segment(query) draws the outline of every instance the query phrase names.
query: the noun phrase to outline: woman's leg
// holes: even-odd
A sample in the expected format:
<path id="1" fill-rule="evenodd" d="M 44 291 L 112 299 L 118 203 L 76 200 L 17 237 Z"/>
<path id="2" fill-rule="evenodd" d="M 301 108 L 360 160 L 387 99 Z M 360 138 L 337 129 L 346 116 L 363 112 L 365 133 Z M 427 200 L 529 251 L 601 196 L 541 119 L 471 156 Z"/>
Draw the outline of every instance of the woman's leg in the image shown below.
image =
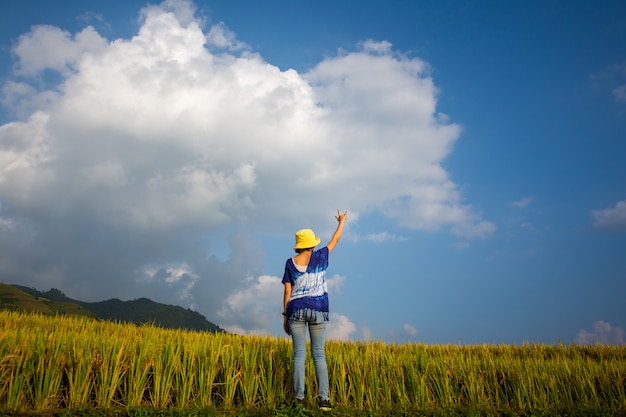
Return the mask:
<path id="1" fill-rule="evenodd" d="M 325 330 L 326 324 L 323 319 L 315 322 L 309 322 L 309 329 L 311 341 L 311 352 L 315 367 L 318 386 L 318 396 L 320 400 L 329 400 L 329 386 L 327 366 L 325 358 Z M 322 315 L 319 313 L 318 317 Z"/>
<path id="2" fill-rule="evenodd" d="M 296 399 L 304 399 L 305 385 L 305 369 L 306 347 L 306 333 L 307 323 L 303 320 L 299 321 L 297 320 L 290 323 L 289 328 L 291 333 L 293 344 L 293 375 L 294 393 Z"/>

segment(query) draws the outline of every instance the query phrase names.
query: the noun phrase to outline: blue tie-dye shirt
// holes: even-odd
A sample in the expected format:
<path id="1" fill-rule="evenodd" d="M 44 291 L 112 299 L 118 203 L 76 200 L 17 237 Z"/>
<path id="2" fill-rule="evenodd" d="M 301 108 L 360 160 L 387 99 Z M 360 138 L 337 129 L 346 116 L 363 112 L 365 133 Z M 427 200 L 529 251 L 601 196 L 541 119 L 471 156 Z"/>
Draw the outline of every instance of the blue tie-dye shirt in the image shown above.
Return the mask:
<path id="1" fill-rule="evenodd" d="M 287 307 L 287 315 L 290 321 L 296 318 L 302 318 L 307 315 L 307 311 L 311 310 L 322 313 L 325 321 L 328 321 L 329 307 L 327 287 L 325 276 L 326 270 L 328 267 L 328 258 L 329 252 L 327 246 L 312 253 L 306 272 L 300 272 L 296 267 L 292 258 L 286 260 L 285 270 L 282 283 L 292 283 L 291 295 Z"/>

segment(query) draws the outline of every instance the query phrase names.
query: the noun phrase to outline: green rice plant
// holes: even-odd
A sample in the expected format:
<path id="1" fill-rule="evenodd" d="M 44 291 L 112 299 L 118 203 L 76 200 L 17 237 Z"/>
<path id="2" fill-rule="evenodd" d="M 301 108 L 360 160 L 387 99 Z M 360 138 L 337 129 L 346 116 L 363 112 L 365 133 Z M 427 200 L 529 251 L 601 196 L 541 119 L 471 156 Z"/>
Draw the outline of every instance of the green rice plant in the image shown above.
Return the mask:
<path id="1" fill-rule="evenodd" d="M 94 362 L 91 353 L 92 339 L 83 337 L 78 337 L 74 334 L 69 334 L 66 343 L 67 348 L 66 353 L 66 360 L 64 372 L 67 379 L 67 389 L 66 406 L 72 409 L 87 407 L 92 393 L 93 381 L 93 370 Z"/>
<path id="2" fill-rule="evenodd" d="M 195 395 L 194 391 L 197 384 L 196 378 L 198 373 L 196 371 L 198 358 L 197 353 L 194 349 L 190 349 L 190 344 L 180 337 L 179 341 L 181 344 L 180 361 L 180 365 L 175 375 L 174 387 L 175 387 L 173 404 L 178 408 L 182 409 L 194 403 Z"/>
<path id="3" fill-rule="evenodd" d="M 161 410 L 168 408 L 195 410 L 211 407 L 220 407 L 236 414 L 235 408 L 275 408 L 292 398 L 292 346 L 287 338 L 202 333 L 97 321 L 85 318 L 55 317 L 0 311 L 0 410 L 18 413 L 53 413 L 60 408 L 71 414 L 73 410 L 148 407 Z M 489 415 L 509 414 L 532 415 L 537 409 L 545 413 L 584 409 L 597 410 L 597 415 L 626 412 L 626 346 L 480 345 L 469 346 L 408 344 L 387 344 L 379 341 L 357 342 L 328 341 L 326 348 L 331 401 L 340 407 L 361 412 L 383 413 L 387 410 L 406 410 L 405 415 L 417 410 L 460 410 L 460 414 Z M 313 363 L 307 350 L 307 400 L 314 401 L 317 388 Z"/>
<path id="4" fill-rule="evenodd" d="M 385 382 L 391 385 L 394 393 L 391 404 L 402 404 L 403 406 L 421 404 L 426 403 L 428 394 L 420 389 L 420 379 L 422 375 L 414 371 L 412 365 L 403 358 L 398 358 L 393 366 L 397 369 L 395 379 L 388 376 L 384 378 Z"/>
<path id="5" fill-rule="evenodd" d="M 34 370 L 31 390 L 34 409 L 38 411 L 57 408 L 61 402 L 60 394 L 62 379 L 66 361 L 63 346 L 63 341 L 52 333 L 46 335 L 38 333 L 33 341 L 35 354 L 34 360 Z"/>
<path id="6" fill-rule="evenodd" d="M 275 354 L 276 372 L 274 372 L 274 385 L 277 398 L 275 404 L 267 404 L 271 406 L 283 403 L 290 398 L 291 388 L 293 384 L 292 363 L 293 357 L 291 341 L 286 338 L 279 338 L 277 345 L 277 350 Z"/>
<path id="7" fill-rule="evenodd" d="M 432 389 L 435 403 L 439 404 L 444 408 L 450 408 L 453 404 L 452 394 L 451 390 L 450 381 L 451 372 L 448 368 L 449 364 L 445 362 L 440 362 L 434 367 L 433 371 L 429 376 L 428 384 Z"/>
<path id="8" fill-rule="evenodd" d="M 259 383 L 258 387 L 259 405 L 274 406 L 284 399 L 284 381 L 287 379 L 284 372 L 286 368 L 281 365 L 279 354 L 280 350 L 280 340 L 269 341 L 269 340 L 260 344 L 260 357 L 265 358 L 263 366 L 259 366 Z"/>
<path id="9" fill-rule="evenodd" d="M 5 352 L 0 348 L 0 404 L 5 403 L 9 388 L 9 373 L 8 369 L 10 366 L 10 362 L 13 358 Z M 3 337 L 0 337 L 0 347 L 2 342 Z"/>
<path id="10" fill-rule="evenodd" d="M 237 359 L 239 346 L 235 345 L 236 341 L 229 337 L 227 341 L 222 345 L 218 361 L 219 365 L 218 380 L 215 385 L 220 387 L 219 396 L 221 399 L 221 405 L 227 408 L 231 408 L 237 404 L 237 399 L 236 397 L 242 376 L 241 370 L 237 367 Z"/>
<path id="11" fill-rule="evenodd" d="M 350 365 L 346 383 L 350 386 L 351 395 L 349 399 L 351 404 L 353 404 L 360 409 L 364 409 L 366 404 L 365 397 L 365 382 L 363 364 L 361 361 L 353 361 Z"/>
<path id="12" fill-rule="evenodd" d="M 125 374 L 127 370 L 127 343 L 122 339 L 117 338 L 107 339 L 102 338 L 94 350 L 96 363 L 95 384 L 94 394 L 95 398 L 95 405 L 104 408 L 121 405 L 121 391 Z M 120 400 L 117 399 L 119 395 Z"/>
<path id="13" fill-rule="evenodd" d="M 343 357 L 334 352 L 334 355 L 328 355 L 327 361 L 327 365 L 329 377 L 329 390 L 335 403 L 342 404 L 349 404 L 350 389 L 347 383 L 346 383 L 348 375 L 348 369 L 347 364 L 343 361 Z M 290 385 L 291 387 L 292 380 L 288 379 Z M 334 347 L 334 343 L 330 345 Z"/>
<path id="14" fill-rule="evenodd" d="M 32 409 L 32 388 L 31 383 L 35 370 L 34 349 L 32 349 L 35 335 L 29 328 L 13 328 L 13 332 L 8 331 L 3 338 L 3 356 L 0 369 L 3 373 L 0 378 L 3 382 L 4 386 L 2 390 L 4 394 L 1 398 L 0 409 L 5 409 L 19 412 Z M 19 320 L 19 313 L 15 312 L 8 313 L 4 325 L 12 322 L 8 320 Z"/>
<path id="15" fill-rule="evenodd" d="M 166 344 L 159 344 L 155 346 L 155 350 L 152 356 L 152 370 L 151 374 L 152 380 L 150 395 L 150 405 L 155 408 L 159 409 L 168 407 L 172 400 L 174 386 L 175 376 L 180 367 L 180 344 L 173 340 Z"/>
<path id="16" fill-rule="evenodd" d="M 3 384 L 0 409 L 10 410 L 20 412 L 27 410 L 31 408 L 30 397 L 29 381 L 34 371 L 32 367 L 33 363 L 26 352 L 14 352 L 14 353 L 6 355 L 1 359 L 2 380 Z"/>
<path id="17" fill-rule="evenodd" d="M 364 388 L 366 396 L 365 401 L 369 409 L 377 410 L 382 405 L 390 403 L 392 399 L 392 385 L 387 383 L 386 376 L 393 370 L 388 368 L 387 360 L 388 356 L 374 344 L 368 343 L 364 345 L 363 356 L 364 354 L 363 362 L 366 374 L 369 375 L 369 383 L 373 384 L 370 389 Z"/>
<path id="18" fill-rule="evenodd" d="M 196 404 L 200 407 L 207 407 L 215 405 L 213 397 L 214 393 L 217 389 L 216 381 L 219 371 L 219 360 L 222 350 L 223 337 L 220 335 L 210 337 L 202 333 L 202 338 L 198 339 L 197 334 L 190 346 L 197 352 L 196 373 Z"/>
<path id="19" fill-rule="evenodd" d="M 259 355 L 260 352 L 259 345 L 261 339 L 256 336 L 250 336 L 240 348 L 242 354 L 240 355 L 236 365 L 240 371 L 238 374 L 240 377 L 239 385 L 241 393 L 242 402 L 245 407 L 250 408 L 256 405 L 260 382 Z"/>
<path id="20" fill-rule="evenodd" d="M 145 340 L 140 334 L 127 338 L 128 348 L 128 358 L 126 366 L 126 372 L 122 383 L 121 392 L 121 401 L 127 407 L 140 407 L 148 404 L 147 396 L 149 392 L 149 388 L 152 365 L 153 345 L 149 340 Z"/>

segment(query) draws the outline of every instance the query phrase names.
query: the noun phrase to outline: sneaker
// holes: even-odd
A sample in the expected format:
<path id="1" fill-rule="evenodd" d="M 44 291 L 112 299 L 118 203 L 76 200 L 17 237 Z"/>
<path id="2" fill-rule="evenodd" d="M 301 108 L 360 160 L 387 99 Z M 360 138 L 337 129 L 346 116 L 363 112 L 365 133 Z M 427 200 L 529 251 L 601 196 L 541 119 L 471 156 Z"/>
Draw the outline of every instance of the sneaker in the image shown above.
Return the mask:
<path id="1" fill-rule="evenodd" d="M 330 411 L 333 409 L 329 400 L 321 400 L 319 404 L 320 410 L 325 411 Z"/>
<path id="2" fill-rule="evenodd" d="M 306 406 L 306 400 L 304 399 L 300 399 L 296 398 L 295 400 L 295 404 L 305 407 L 303 406 Z"/>

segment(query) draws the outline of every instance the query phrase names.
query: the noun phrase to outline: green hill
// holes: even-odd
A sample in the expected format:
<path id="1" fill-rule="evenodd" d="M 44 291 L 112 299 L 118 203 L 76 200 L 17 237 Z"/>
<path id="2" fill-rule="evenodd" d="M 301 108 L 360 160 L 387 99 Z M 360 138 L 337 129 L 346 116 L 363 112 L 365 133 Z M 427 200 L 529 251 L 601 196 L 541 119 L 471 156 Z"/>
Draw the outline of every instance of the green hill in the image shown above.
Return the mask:
<path id="1" fill-rule="evenodd" d="M 46 292 L 18 285 L 9 285 L 0 283 L 0 308 L 49 314 L 84 315 L 111 321 L 133 323 L 139 325 L 149 323 L 163 328 L 192 330 L 214 332 L 222 332 L 223 329 L 207 320 L 204 316 L 194 311 L 177 306 L 162 304 L 143 298 L 127 301 L 116 299 L 90 303 L 72 299 L 59 290 L 54 288 Z"/>
<path id="2" fill-rule="evenodd" d="M 60 301 L 28 293 L 15 286 L 0 283 L 0 308 L 20 311 L 35 312 L 47 315 L 54 315 L 58 314 L 69 315 L 81 315 L 95 318 L 98 316 L 92 311 L 79 304 L 64 300 Z"/>

